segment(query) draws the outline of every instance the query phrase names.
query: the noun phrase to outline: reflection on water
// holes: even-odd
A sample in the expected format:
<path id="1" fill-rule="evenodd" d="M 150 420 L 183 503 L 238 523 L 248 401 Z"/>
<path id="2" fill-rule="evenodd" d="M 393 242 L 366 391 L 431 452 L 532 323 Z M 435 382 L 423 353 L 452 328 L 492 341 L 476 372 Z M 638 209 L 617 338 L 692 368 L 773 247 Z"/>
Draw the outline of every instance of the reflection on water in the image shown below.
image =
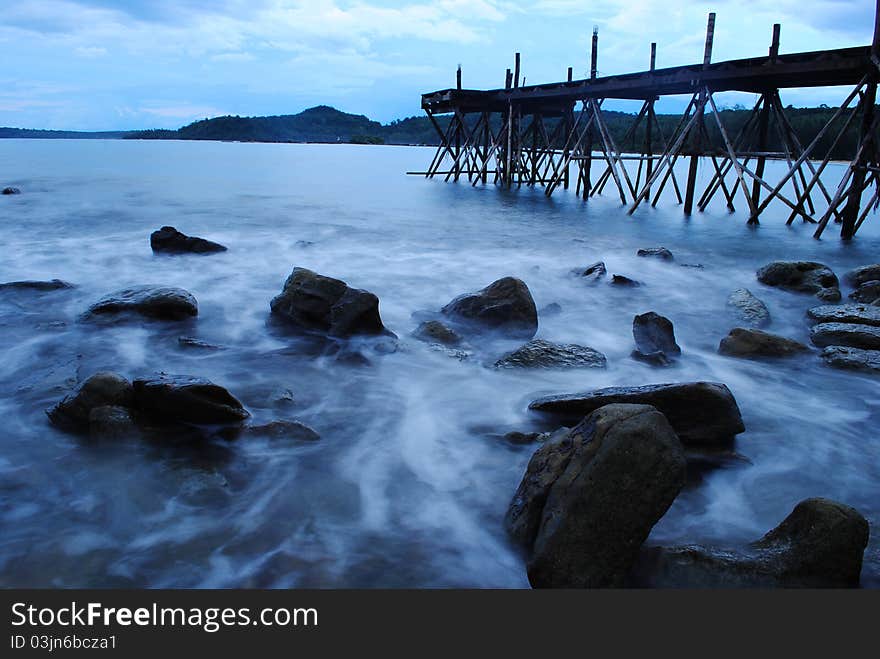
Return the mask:
<path id="1" fill-rule="evenodd" d="M 535 396 L 608 386 L 705 379 L 728 383 L 739 403 L 748 429 L 735 444 L 741 458 L 704 475 L 700 483 L 685 490 L 653 532 L 652 542 L 733 545 L 759 537 L 807 496 L 827 496 L 859 508 L 875 530 L 880 522 L 880 389 L 875 378 L 826 370 L 815 353 L 778 364 L 728 359 L 716 354 L 717 343 L 736 322 L 724 304 L 731 289 L 747 286 L 769 305 L 775 331 L 806 342 L 805 312 L 813 299 L 764 287 L 754 280 L 755 269 L 774 258 L 824 261 L 838 272 L 877 260 L 880 232 L 871 218 L 854 244 L 811 240 L 809 226 L 785 227 L 785 207 L 771 208 L 757 231 L 719 205 L 686 221 L 671 203 L 627 218 L 610 194 L 584 205 L 572 194 L 454 185 L 402 175 L 424 167 L 431 153 L 419 148 L 205 143 L 0 140 L 0 182 L 24 191 L 0 203 L 0 280 L 63 278 L 77 285 L 73 290 L 39 294 L 4 294 L 0 300 L 0 412 L 4 421 L 0 461 L 0 582 L 3 586 L 300 587 L 440 586 L 527 587 L 522 557 L 506 540 L 500 521 L 534 447 L 506 445 L 496 435 L 539 427 L 525 407 Z M 294 417 L 318 429 L 323 439 L 311 444 L 256 437 L 196 451 L 132 442 L 90 443 L 49 428 L 43 413 L 79 380 L 103 368 L 132 376 L 159 371 L 200 375 L 226 386 L 245 403 L 257 422 Z M 563 313 L 541 318 L 539 337 L 592 346 L 608 355 L 609 368 L 529 373 L 486 368 L 487 354 L 460 361 L 409 338 L 416 312 L 437 309 L 457 294 L 481 287 L 504 275 L 518 275 L 529 284 L 539 308 L 556 301 Z M 266 326 L 268 304 L 294 266 L 307 267 L 377 293 L 384 323 L 403 339 L 398 353 L 373 358 L 369 367 L 314 355 Z M 198 297 L 200 316 L 191 324 L 82 325 L 76 318 L 89 304 L 111 290 L 145 282 L 184 287 Z M 674 367 L 660 371 L 630 359 L 632 316 L 652 309 L 672 319 L 684 354 Z M 164 224 L 226 244 L 230 251 L 207 257 L 153 257 L 148 233 Z M 647 284 L 639 289 L 590 286 L 569 276 L 570 269 L 597 261 Z M 866 555 L 862 584 L 880 586 L 880 544 L 875 533 Z M 635 257 L 635 249 L 661 245 L 675 252 L 675 264 Z M 185 350 L 177 341 L 187 335 L 223 347 L 219 351 Z"/>

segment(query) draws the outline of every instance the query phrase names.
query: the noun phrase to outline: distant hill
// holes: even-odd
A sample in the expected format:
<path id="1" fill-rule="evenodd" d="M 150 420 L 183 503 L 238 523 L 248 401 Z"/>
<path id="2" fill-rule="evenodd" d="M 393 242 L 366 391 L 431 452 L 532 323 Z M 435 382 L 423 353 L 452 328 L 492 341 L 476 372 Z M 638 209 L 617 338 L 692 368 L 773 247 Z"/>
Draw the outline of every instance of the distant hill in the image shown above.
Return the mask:
<path id="1" fill-rule="evenodd" d="M 134 131 L 115 131 L 93 132 L 77 131 L 43 130 L 27 129 L 4 127 L 0 127 L 0 138 L 16 138 L 20 139 L 24 138 L 45 139 L 122 139 L 129 135 Z"/>

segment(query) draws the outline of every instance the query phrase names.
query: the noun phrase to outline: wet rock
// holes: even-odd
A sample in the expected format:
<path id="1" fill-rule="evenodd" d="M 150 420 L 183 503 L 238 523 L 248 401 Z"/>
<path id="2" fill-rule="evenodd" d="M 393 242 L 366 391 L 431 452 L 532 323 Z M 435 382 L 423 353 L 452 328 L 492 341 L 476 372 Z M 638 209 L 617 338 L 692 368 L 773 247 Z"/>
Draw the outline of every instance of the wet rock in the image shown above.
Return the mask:
<path id="1" fill-rule="evenodd" d="M 859 584 L 864 551 L 869 539 L 869 526 L 864 517 L 851 507 L 828 499 L 814 498 L 801 501 L 783 522 L 758 541 L 743 549 L 721 549 L 698 546 L 677 547 L 655 550 L 650 558 L 650 568 L 642 565 L 638 571 L 650 573 L 645 584 L 657 587 L 683 586 L 707 588 L 730 587 L 853 587 Z"/>
<path id="2" fill-rule="evenodd" d="M 436 343 L 449 346 L 459 345 L 462 341 L 462 337 L 457 332 L 440 321 L 434 320 L 430 320 L 421 323 L 412 334 L 417 339 L 430 343 Z"/>
<path id="3" fill-rule="evenodd" d="M 239 401 L 224 388 L 205 379 L 186 376 L 172 376 L 163 374 L 152 378 L 137 379 L 133 382 L 134 400 L 134 407 L 158 423 L 167 424 L 183 423 L 201 425 L 226 425 L 240 423 L 250 416 Z"/>
<path id="4" fill-rule="evenodd" d="M 503 438 L 506 441 L 512 444 L 519 445 L 535 443 L 541 440 L 542 434 L 537 432 L 525 433 L 516 431 L 512 431 L 505 434 Z"/>
<path id="5" fill-rule="evenodd" d="M 856 290 L 849 294 L 849 298 L 855 301 L 870 304 L 876 303 L 880 298 L 880 280 L 871 280 L 860 284 Z"/>
<path id="6" fill-rule="evenodd" d="M 6 187 L 2 189 L 2 195 L 14 195 L 21 194 L 21 193 L 20 189 L 13 187 Z"/>
<path id="7" fill-rule="evenodd" d="M 654 248 L 639 249 L 636 254 L 640 257 L 647 257 L 660 259 L 666 261 L 674 261 L 674 256 L 666 247 L 652 247 Z"/>
<path id="8" fill-rule="evenodd" d="M 6 290 L 21 291 L 49 292 L 51 291 L 71 289 L 75 287 L 68 282 L 58 279 L 46 280 L 48 281 L 26 280 L 0 283 L 0 291 Z"/>
<path id="9" fill-rule="evenodd" d="M 827 346 L 823 351 L 821 357 L 827 365 L 838 369 L 868 372 L 880 372 L 880 350 L 870 350 L 841 346 Z"/>
<path id="10" fill-rule="evenodd" d="M 705 268 L 706 267 L 702 264 L 698 263 L 680 263 L 679 266 L 684 268 L 701 269 L 701 270 Z"/>
<path id="11" fill-rule="evenodd" d="M 845 323 L 880 326 L 880 307 L 864 304 L 845 304 L 843 305 L 825 305 L 813 308 L 807 311 L 807 315 L 811 319 L 821 323 Z"/>
<path id="12" fill-rule="evenodd" d="M 165 226 L 151 234 L 150 239 L 151 248 L 155 252 L 178 254 L 183 253 L 189 253 L 206 254 L 227 251 L 226 247 L 217 243 L 202 238 L 189 236 L 170 226 Z"/>
<path id="13" fill-rule="evenodd" d="M 539 316 L 554 316 L 558 315 L 562 313 L 562 308 L 559 304 L 554 302 L 549 304 L 542 308 L 539 312 Z"/>
<path id="14" fill-rule="evenodd" d="M 797 341 L 761 330 L 746 328 L 733 328 L 726 337 L 721 340 L 719 347 L 719 352 L 724 355 L 738 357 L 786 357 L 802 353 L 810 350 L 807 346 Z"/>
<path id="15" fill-rule="evenodd" d="M 267 437 L 277 439 L 287 439 L 299 441 L 318 441 L 321 437 L 316 431 L 307 425 L 298 421 L 284 420 L 276 420 L 269 423 L 260 425 L 252 425 L 245 428 L 245 433 L 250 436 L 261 437 Z"/>
<path id="16" fill-rule="evenodd" d="M 612 274 L 611 284 L 614 285 L 624 287 L 638 287 L 642 285 L 641 283 L 635 280 L 620 274 Z"/>
<path id="17" fill-rule="evenodd" d="M 89 413 L 89 436 L 94 439 L 121 439 L 139 436 L 140 432 L 138 427 L 132 417 L 129 409 L 123 406 L 105 405 L 92 408 Z"/>
<path id="18" fill-rule="evenodd" d="M 185 320 L 198 315 L 198 302 L 188 291 L 179 288 L 145 285 L 121 290 L 107 295 L 89 308 L 85 315 L 86 319 L 130 313 L 161 320 Z"/>
<path id="19" fill-rule="evenodd" d="M 209 351 L 216 351 L 224 349 L 221 346 L 215 345 L 193 337 L 182 336 L 178 338 L 178 345 L 183 348 L 196 350 Z"/>
<path id="20" fill-rule="evenodd" d="M 344 281 L 324 276 L 307 269 L 296 267 L 286 281 L 282 293 L 271 300 L 270 306 L 273 317 L 303 329 L 315 331 L 338 337 L 346 337 L 359 334 L 376 335 L 387 333 L 379 313 L 379 300 L 373 293 L 349 287 Z"/>
<path id="21" fill-rule="evenodd" d="M 765 304 L 758 298 L 751 293 L 748 289 L 740 288 L 732 292 L 728 298 L 727 302 L 728 306 L 735 308 L 740 318 L 751 327 L 760 328 L 768 326 L 771 321 L 770 313 Z"/>
<path id="22" fill-rule="evenodd" d="M 600 261 L 590 265 L 585 268 L 577 268 L 571 272 L 576 276 L 584 278 L 591 282 L 595 282 L 603 278 L 607 272 L 604 262 Z"/>
<path id="23" fill-rule="evenodd" d="M 612 387 L 581 393 L 543 397 L 532 402 L 529 409 L 553 416 L 564 422 L 577 423 L 587 415 L 605 405 L 616 403 L 643 404 L 651 405 L 663 413 L 685 446 L 726 446 L 745 429 L 737 402 L 725 384 L 705 382 L 684 383 L 656 384 L 631 387 Z"/>
<path id="24" fill-rule="evenodd" d="M 880 327 L 867 325 L 836 323 L 821 323 L 811 328 L 810 337 L 812 342 L 818 347 L 835 346 L 842 346 L 872 350 L 880 349 Z"/>
<path id="25" fill-rule="evenodd" d="M 880 264 L 872 264 L 857 268 L 844 274 L 844 281 L 851 286 L 858 287 L 868 282 L 880 280 Z"/>
<path id="26" fill-rule="evenodd" d="M 827 302 L 838 302 L 841 298 L 838 279 L 831 269 L 824 264 L 813 262 L 797 262 L 775 261 L 757 270 L 757 277 L 760 282 L 770 286 L 777 287 L 794 292 L 811 293 L 816 295 L 820 299 Z"/>
<path id="27" fill-rule="evenodd" d="M 643 405 L 609 405 L 595 411 L 564 436 L 544 444 L 534 454 L 505 518 L 506 528 L 515 539 L 531 550 L 528 565 L 528 576 L 532 587 L 610 587 L 622 585 L 652 527 L 664 514 L 685 483 L 685 458 L 681 444 L 665 417 L 654 408 Z"/>
<path id="28" fill-rule="evenodd" d="M 505 355 L 495 363 L 495 367 L 508 368 L 572 368 L 583 367 L 604 368 L 606 364 L 606 357 L 601 353 L 591 348 L 574 344 L 556 344 L 540 339 L 533 339 L 516 350 Z"/>
<path id="29" fill-rule="evenodd" d="M 538 327 L 537 309 L 529 289 L 522 280 L 512 277 L 505 277 L 494 282 L 478 292 L 459 296 L 442 308 L 441 313 L 447 316 L 470 324 L 501 331 L 511 336 L 528 339 L 534 336 Z"/>
<path id="30" fill-rule="evenodd" d="M 64 430 L 74 432 L 85 432 L 89 430 L 91 413 L 93 409 L 106 406 L 119 407 L 129 407 L 133 399 L 133 391 L 132 384 L 122 376 L 111 372 L 100 372 L 93 375 L 83 382 L 75 392 L 47 411 L 50 423 Z"/>
<path id="31" fill-rule="evenodd" d="M 673 324 L 669 319 L 654 312 L 647 313 L 635 316 L 633 322 L 633 334 L 637 349 L 631 354 L 635 359 L 660 366 L 669 364 L 682 352 L 675 340 Z"/>

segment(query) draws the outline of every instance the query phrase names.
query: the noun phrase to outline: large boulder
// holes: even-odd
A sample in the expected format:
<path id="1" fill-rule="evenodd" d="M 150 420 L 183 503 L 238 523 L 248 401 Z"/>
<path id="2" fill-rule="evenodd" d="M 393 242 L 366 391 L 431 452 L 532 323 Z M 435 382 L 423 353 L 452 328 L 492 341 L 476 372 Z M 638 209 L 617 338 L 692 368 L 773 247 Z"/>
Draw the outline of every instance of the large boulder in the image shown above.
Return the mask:
<path id="1" fill-rule="evenodd" d="M 880 307 L 866 304 L 846 304 L 842 305 L 825 305 L 812 308 L 806 312 L 809 318 L 820 323 L 847 323 L 880 326 Z"/>
<path id="2" fill-rule="evenodd" d="M 604 368 L 606 364 L 606 357 L 601 353 L 591 348 L 574 344 L 556 344 L 540 339 L 534 339 L 519 348 L 505 355 L 495 363 L 495 367 L 512 368 L 570 368 L 583 367 Z"/>
<path id="3" fill-rule="evenodd" d="M 100 372 L 91 376 L 80 385 L 78 389 L 46 412 L 52 424 L 64 430 L 74 432 L 85 432 L 89 430 L 91 413 L 96 408 L 111 406 L 116 407 L 129 407 L 133 399 L 133 385 L 125 378 L 113 372 Z"/>
<path id="4" fill-rule="evenodd" d="M 535 335 L 538 327 L 538 318 L 536 306 L 528 288 L 522 280 L 512 277 L 505 277 L 494 282 L 478 292 L 459 296 L 443 307 L 441 313 L 455 320 L 462 321 L 468 325 L 498 330 L 515 337 L 529 339 Z"/>
<path id="5" fill-rule="evenodd" d="M 337 337 L 346 337 L 354 335 L 377 335 L 387 333 L 379 313 L 379 301 L 376 295 L 367 291 L 351 288 L 343 281 L 318 274 L 308 269 L 296 267 L 284 284 L 283 291 L 271 301 L 270 306 L 273 317 L 306 330 L 316 331 Z"/>
<path id="6" fill-rule="evenodd" d="M 811 328 L 810 335 L 811 341 L 818 347 L 834 346 L 845 346 L 870 350 L 880 349 L 880 327 L 868 325 L 830 322 L 832 323 L 821 323 Z"/>
<path id="7" fill-rule="evenodd" d="M 777 287 L 790 291 L 815 294 L 819 299 L 828 302 L 838 302 L 841 298 L 838 279 L 831 269 L 824 264 L 813 262 L 797 262 L 775 261 L 757 270 L 757 277 L 760 282 L 770 286 Z"/>
<path id="8" fill-rule="evenodd" d="M 856 288 L 867 282 L 880 280 L 880 264 L 872 264 L 857 268 L 844 274 L 844 281 L 851 286 Z"/>
<path id="9" fill-rule="evenodd" d="M 528 576 L 532 587 L 613 587 L 622 585 L 652 527 L 666 512 L 685 483 L 685 456 L 680 442 L 665 417 L 654 408 L 644 405 L 608 405 L 594 412 L 564 436 L 546 442 L 533 456 L 506 515 L 506 525 L 512 536 L 529 549 Z"/>
<path id="10" fill-rule="evenodd" d="M 869 304 L 876 304 L 880 298 L 880 280 L 871 280 L 863 283 L 858 286 L 855 291 L 851 292 L 848 297 L 854 301 Z"/>
<path id="11" fill-rule="evenodd" d="M 224 388 L 205 379 L 185 376 L 171 376 L 163 374 L 155 377 L 133 380 L 133 399 L 135 408 L 155 422 L 165 425 L 171 425 L 179 423 L 201 425 L 227 425 L 240 423 L 250 416 L 239 401 Z"/>
<path id="12" fill-rule="evenodd" d="M 227 250 L 226 246 L 198 237 L 189 236 L 170 226 L 165 226 L 151 234 L 150 239 L 151 249 L 156 252 L 179 254 L 180 253 L 193 253 L 204 254 L 222 252 Z"/>
<path id="13" fill-rule="evenodd" d="M 823 351 L 821 356 L 824 362 L 829 366 L 840 369 L 876 373 L 880 373 L 880 350 L 870 350 L 841 346 L 827 346 Z"/>
<path id="14" fill-rule="evenodd" d="M 644 573 L 643 585 L 666 587 L 716 588 L 721 587 L 853 587 L 859 584 L 864 551 L 869 539 L 869 526 L 864 517 L 851 507 L 826 499 L 814 498 L 801 501 L 782 523 L 759 540 L 742 549 L 721 549 L 699 546 L 691 546 L 655 549 L 638 571 Z"/>
<path id="15" fill-rule="evenodd" d="M 655 258 L 666 261 L 670 261 L 674 260 L 674 257 L 670 250 L 664 247 L 655 247 L 651 248 L 637 249 L 637 256 L 642 257 L 648 257 Z"/>
<path id="16" fill-rule="evenodd" d="M 89 414 L 89 434 L 92 439 L 114 440 L 140 436 L 140 431 L 132 415 L 131 410 L 125 407 L 116 405 L 106 405 L 92 408 Z"/>
<path id="17" fill-rule="evenodd" d="M 770 324 L 771 319 L 769 311 L 764 303 L 747 289 L 741 288 L 733 291 L 728 298 L 727 305 L 737 310 L 738 317 L 751 327 L 762 328 Z"/>
<path id="18" fill-rule="evenodd" d="M 144 285 L 117 291 L 106 296 L 91 306 L 85 314 L 86 319 L 132 313 L 159 320 L 185 320 L 198 315 L 198 304 L 193 295 L 184 289 L 150 285 Z"/>
<path id="19" fill-rule="evenodd" d="M 669 365 L 682 351 L 676 343 L 673 324 L 669 319 L 651 311 L 634 317 L 633 324 L 633 334 L 637 349 L 631 355 L 636 359 L 656 365 Z"/>
<path id="20" fill-rule="evenodd" d="M 529 409 L 553 416 L 563 423 L 576 423 L 600 407 L 614 403 L 622 403 L 651 405 L 663 413 L 674 429 L 682 443 L 687 446 L 725 446 L 730 444 L 735 436 L 745 430 L 740 411 L 732 394 L 725 384 L 705 382 L 658 384 L 630 387 L 611 387 L 588 392 L 544 397 L 534 401 L 529 405 Z"/>
<path id="21" fill-rule="evenodd" d="M 726 337 L 721 340 L 719 347 L 719 352 L 725 355 L 739 357 L 786 357 L 803 353 L 809 350 L 807 346 L 795 340 L 760 330 L 748 328 L 733 328 Z"/>
<path id="22" fill-rule="evenodd" d="M 25 280 L 0 283 L 0 290 L 46 292 L 69 289 L 73 288 L 73 285 L 65 281 L 58 279 L 50 280 Z"/>

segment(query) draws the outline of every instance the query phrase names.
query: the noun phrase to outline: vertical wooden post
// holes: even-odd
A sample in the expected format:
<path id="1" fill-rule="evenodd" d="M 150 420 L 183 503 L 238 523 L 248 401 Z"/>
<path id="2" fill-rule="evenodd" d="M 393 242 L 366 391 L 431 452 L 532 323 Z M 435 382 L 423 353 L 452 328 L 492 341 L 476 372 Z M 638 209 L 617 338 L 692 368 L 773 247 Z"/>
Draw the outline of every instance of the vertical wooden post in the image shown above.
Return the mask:
<path id="1" fill-rule="evenodd" d="M 646 118 L 645 154 L 647 158 L 646 171 L 646 181 L 650 181 L 653 174 L 653 135 L 654 107 L 655 99 L 652 97 L 648 102 L 648 106 Z M 656 43 L 652 41 L 650 55 L 650 71 L 654 72 L 656 65 Z M 650 185 L 647 192 L 650 196 Z"/>
<path id="2" fill-rule="evenodd" d="M 699 159 L 699 143 L 697 143 L 690 157 L 688 176 L 684 205 L 684 212 L 687 216 L 692 213 Z M 710 64 L 714 36 L 715 18 L 715 12 L 709 13 L 704 53 L 703 66 L 704 70 Z M 697 109 L 698 114 L 696 132 L 698 136 L 704 134 L 704 101 L 706 92 L 705 88 L 700 90 L 700 102 Z"/>
<path id="3" fill-rule="evenodd" d="M 459 64 L 457 69 L 456 78 L 456 88 L 459 90 L 463 89 L 462 88 L 462 69 L 460 64 Z"/>
<path id="4" fill-rule="evenodd" d="M 573 67 L 568 67 L 567 74 L 567 82 L 572 82 L 573 78 Z"/>
<path id="5" fill-rule="evenodd" d="M 515 59 L 514 80 L 513 85 L 514 89 L 519 88 L 520 74 L 520 54 L 518 51 L 515 55 Z"/>
<path id="6" fill-rule="evenodd" d="M 594 80 L 597 76 L 597 62 L 598 40 L 598 26 L 594 26 L 592 35 L 591 56 L 590 78 Z"/>
<path id="7" fill-rule="evenodd" d="M 771 45 L 769 51 L 770 60 L 775 63 L 778 57 L 780 44 L 780 35 L 781 25 L 777 23 L 773 25 L 773 32 Z"/>
<path id="8" fill-rule="evenodd" d="M 582 165 L 583 189 L 583 199 L 587 199 L 590 195 L 592 189 L 591 174 L 593 143 L 592 123 L 587 128 L 587 133 L 584 148 L 584 159 Z M 590 79 L 595 80 L 597 76 L 598 42 L 598 26 L 594 26 L 592 36 L 590 62 Z"/>
<path id="9" fill-rule="evenodd" d="M 510 90 L 512 85 L 512 73 L 509 67 L 506 71 L 505 84 L 505 90 Z"/>

